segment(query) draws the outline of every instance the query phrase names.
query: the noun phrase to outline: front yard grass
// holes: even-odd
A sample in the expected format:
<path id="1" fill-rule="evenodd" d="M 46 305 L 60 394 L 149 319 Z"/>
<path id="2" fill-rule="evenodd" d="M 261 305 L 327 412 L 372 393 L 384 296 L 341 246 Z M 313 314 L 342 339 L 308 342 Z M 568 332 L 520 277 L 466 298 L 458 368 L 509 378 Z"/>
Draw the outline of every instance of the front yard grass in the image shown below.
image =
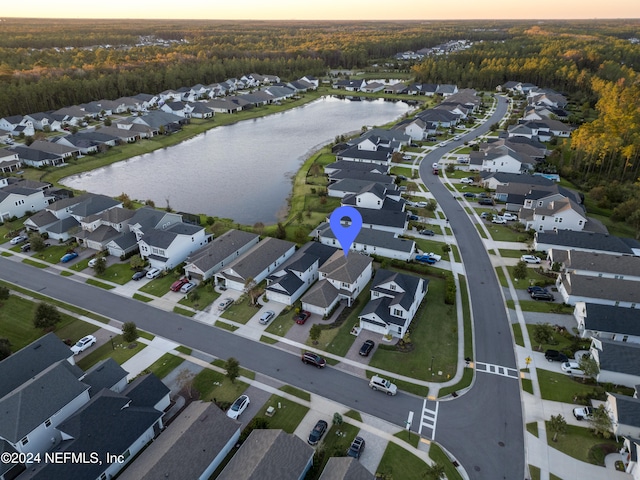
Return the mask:
<path id="1" fill-rule="evenodd" d="M 405 429 L 398 432 L 393 436 L 396 437 L 416 448 L 418 447 L 420 436 Z"/>
<path id="2" fill-rule="evenodd" d="M 578 339 L 574 337 L 566 336 L 558 331 L 553 330 L 552 335 L 553 339 L 551 343 L 538 344 L 532 341 L 532 349 L 540 351 L 544 351 L 548 349 L 553 349 L 561 351 L 572 357 L 572 353 L 577 349 L 581 349 L 588 350 L 591 341 L 587 339 Z M 534 324 L 527 324 L 527 329 L 530 340 L 532 339 L 535 326 Z M 574 344 L 574 340 L 579 343 Z"/>
<path id="3" fill-rule="evenodd" d="M 528 251 L 524 250 L 499 249 L 499 252 L 502 257 L 509 258 L 520 258 L 522 255 L 528 253 L 526 252 Z"/>
<path id="4" fill-rule="evenodd" d="M 170 291 L 171 285 L 180 277 L 170 274 L 167 275 L 158 277 L 159 278 L 154 279 L 139 289 L 139 291 L 145 293 L 153 295 L 157 297 L 161 297 Z"/>
<path id="5" fill-rule="evenodd" d="M 512 323 L 513 334 L 514 338 L 516 344 L 522 347 L 524 347 L 524 342 L 522 330 L 521 325 L 518 323 Z"/>
<path id="6" fill-rule="evenodd" d="M 549 370 L 537 369 L 538 379 L 542 398 L 548 400 L 557 401 L 565 403 L 574 403 L 574 397 L 578 395 L 587 395 L 594 393 L 594 386 L 582 383 L 580 380 L 570 378 L 567 374 L 548 371 Z"/>
<path id="7" fill-rule="evenodd" d="M 250 299 L 241 297 L 242 300 L 235 302 L 222 313 L 221 317 L 238 323 L 245 324 L 255 315 L 259 312 L 259 308 L 250 304 Z"/>
<path id="8" fill-rule="evenodd" d="M 445 279 L 428 275 L 429 282 L 428 291 L 412 322 L 410 337 L 414 349 L 406 353 L 395 350 L 392 346 L 380 345 L 376 350 L 369 365 L 375 367 L 422 380 L 437 381 L 446 381 L 456 373 L 457 363 L 457 339 L 458 331 L 455 305 L 446 305 L 444 301 Z M 433 373 L 428 370 L 431 363 L 433 357 Z"/>
<path id="9" fill-rule="evenodd" d="M 191 318 L 191 317 L 195 316 L 195 312 L 176 306 L 171 310 L 175 313 Z"/>
<path id="10" fill-rule="evenodd" d="M 265 330 L 265 332 L 276 335 L 284 337 L 292 326 L 296 323 L 292 320 L 296 313 L 295 309 L 290 310 L 292 311 L 278 315 L 268 326 Z"/>
<path id="11" fill-rule="evenodd" d="M 429 457 L 436 462 L 444 467 L 444 469 L 447 480 L 462 480 L 462 476 L 460 474 L 454 466 L 448 456 L 444 452 L 438 444 L 432 443 L 429 448 Z"/>
<path id="12" fill-rule="evenodd" d="M 536 422 L 531 422 L 526 424 L 526 431 L 530 433 L 536 437 L 540 436 L 539 435 L 538 432 L 538 423 Z"/>
<path id="13" fill-rule="evenodd" d="M 238 329 L 239 327 L 217 320 L 216 320 L 214 324 L 214 326 L 227 330 L 232 332 Z"/>
<path id="14" fill-rule="evenodd" d="M 115 288 L 115 286 L 89 278 L 90 279 L 87 279 L 85 283 L 93 286 L 101 288 L 106 290 L 110 290 Z"/>
<path id="15" fill-rule="evenodd" d="M 71 248 L 67 245 L 64 244 L 60 245 L 52 245 L 37 253 L 31 257 L 35 259 L 43 260 L 49 263 L 56 264 L 60 262 L 60 260 Z"/>
<path id="16" fill-rule="evenodd" d="M 139 293 L 134 293 L 132 297 L 134 299 L 147 303 L 153 301 L 153 299 L 149 297 L 143 295 L 137 294 Z"/>
<path id="17" fill-rule="evenodd" d="M 574 307 L 568 305 L 545 301 L 527 300 L 520 300 L 519 303 L 522 311 L 545 313 L 572 314 L 574 309 Z M 513 300 L 507 300 L 506 304 L 509 309 L 515 309 L 515 304 Z"/>
<path id="18" fill-rule="evenodd" d="M 284 385 L 278 389 L 282 391 L 290 394 L 307 401 L 310 402 L 311 398 L 311 397 L 309 393 L 305 391 L 289 385 Z"/>
<path id="19" fill-rule="evenodd" d="M 115 263 L 106 268 L 105 272 L 101 275 L 96 275 L 96 279 L 97 278 L 115 283 L 121 285 L 123 285 L 129 281 L 130 281 L 132 276 L 134 272 L 128 263 Z"/>
<path id="20" fill-rule="evenodd" d="M 443 242 L 438 242 L 431 240 L 416 238 L 412 239 L 416 242 L 417 247 L 425 253 L 429 253 L 431 252 L 442 256 L 442 260 L 450 261 L 449 252 L 445 252 L 441 249 L 447 244 Z"/>
<path id="21" fill-rule="evenodd" d="M 340 326 L 331 328 L 326 328 L 330 325 L 323 325 L 318 343 L 314 345 L 310 339 L 307 339 L 306 344 L 315 348 L 321 349 L 339 356 L 345 356 L 357 337 L 350 333 L 353 326 L 359 323 L 358 316 L 366 304 L 368 299 L 363 292 L 357 298 L 350 309 L 346 306 L 341 315 L 348 311 L 346 318 Z M 362 291 L 368 293 L 370 284 Z M 326 361 L 331 364 L 331 358 Z"/>
<path id="22" fill-rule="evenodd" d="M 177 303 L 199 310 L 203 310 L 215 302 L 220 297 L 219 293 L 215 291 L 212 284 L 200 284 L 195 289 L 190 292 L 182 299 Z"/>
<path id="23" fill-rule="evenodd" d="M 256 373 L 251 370 L 246 369 L 242 367 L 240 367 L 240 375 L 250 379 L 253 380 L 255 379 L 255 374 Z M 213 361 L 212 360 L 211 364 L 223 369 L 225 369 L 225 367 L 226 361 L 222 359 L 217 359 Z"/>
<path id="24" fill-rule="evenodd" d="M 169 353 L 166 353 L 159 359 L 146 369 L 148 371 L 155 374 L 158 378 L 162 379 L 170 373 L 181 365 L 184 361 L 184 359 Z"/>
<path id="25" fill-rule="evenodd" d="M 389 442 L 377 469 L 376 475 L 380 475 L 384 477 L 386 474 L 390 478 L 408 480 L 420 480 L 424 478 L 424 472 L 426 468 L 426 464 L 421 459 L 394 443 Z"/>
<path id="26" fill-rule="evenodd" d="M 507 270 L 515 288 L 524 289 L 531 285 L 532 280 L 535 283 L 539 282 L 549 284 L 555 283 L 555 278 L 549 277 L 540 273 L 536 268 L 527 268 L 527 278 L 520 278 L 516 279 L 513 272 L 516 266 L 506 266 Z M 507 282 L 504 276 L 499 274 L 500 286 L 507 287 Z M 497 267 L 496 270 L 501 271 L 502 267 Z"/>
<path id="27" fill-rule="evenodd" d="M 134 342 L 130 344 L 124 342 L 121 335 L 115 335 L 112 340 L 98 347 L 76 363 L 82 370 L 86 370 L 100 361 L 112 357 L 120 366 L 147 346 L 140 342 Z M 115 348 L 112 348 L 112 342 Z"/>
<path id="28" fill-rule="evenodd" d="M 44 264 L 40 262 L 35 261 L 28 258 L 26 258 L 22 260 L 22 264 L 23 263 L 33 266 L 37 268 L 47 268 L 51 265 Z"/>
<path id="29" fill-rule="evenodd" d="M 320 471 L 323 469 L 330 457 L 340 457 L 345 456 L 350 445 L 359 431 L 359 428 L 347 423 L 343 423 L 339 425 L 330 423 L 330 427 L 322 440 L 322 444 L 325 454 L 322 459 L 320 467 Z"/>
<path id="30" fill-rule="evenodd" d="M 557 438 L 557 442 L 553 442 L 553 434 L 549 428 L 549 421 L 545 422 L 547 433 L 547 439 L 548 445 L 566 454 L 583 462 L 604 466 L 604 456 L 608 453 L 618 452 L 623 444 L 617 442 L 613 439 L 605 439 L 600 437 L 596 437 L 589 428 L 580 427 L 572 425 L 567 425 L 567 429 L 565 434 L 559 434 Z"/>
<path id="31" fill-rule="evenodd" d="M 256 415 L 256 417 L 262 417 L 266 419 L 268 423 L 268 428 L 273 429 L 281 429 L 288 433 L 292 434 L 310 409 L 296 402 L 284 398 L 274 394 L 268 400 Z M 275 410 L 275 414 L 271 417 L 266 417 L 266 411 L 269 406 L 273 406 Z"/>
<path id="32" fill-rule="evenodd" d="M 503 225 L 491 223 L 487 223 L 487 229 L 494 241 L 519 242 L 527 242 L 529 238 L 527 234 L 523 232 L 517 232 L 513 230 L 506 225 Z"/>
<path id="33" fill-rule="evenodd" d="M 200 394 L 199 399 L 205 401 L 227 402 L 231 403 L 237 399 L 246 389 L 248 385 L 238 379 L 233 383 L 223 374 L 208 368 L 205 368 L 194 377 L 193 383 L 193 387 Z"/>

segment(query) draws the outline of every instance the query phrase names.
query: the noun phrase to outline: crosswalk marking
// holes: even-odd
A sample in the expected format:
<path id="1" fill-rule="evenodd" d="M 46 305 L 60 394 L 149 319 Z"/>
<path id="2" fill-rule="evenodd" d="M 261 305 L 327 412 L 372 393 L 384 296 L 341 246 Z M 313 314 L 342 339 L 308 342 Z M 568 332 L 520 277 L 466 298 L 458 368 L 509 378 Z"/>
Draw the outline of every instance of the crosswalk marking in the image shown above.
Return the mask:
<path id="1" fill-rule="evenodd" d="M 475 362 L 476 371 L 499 375 L 511 378 L 518 379 L 519 377 L 519 373 L 517 369 L 505 367 L 499 365 L 489 364 L 481 362 Z"/>
<path id="2" fill-rule="evenodd" d="M 439 402 L 436 402 L 435 410 L 430 409 L 426 408 L 427 398 L 423 402 L 423 406 L 420 425 L 418 431 L 419 435 L 423 435 L 422 434 L 423 427 L 431 430 L 431 435 L 427 435 L 431 440 L 435 440 L 436 427 L 438 410 L 439 406 Z"/>

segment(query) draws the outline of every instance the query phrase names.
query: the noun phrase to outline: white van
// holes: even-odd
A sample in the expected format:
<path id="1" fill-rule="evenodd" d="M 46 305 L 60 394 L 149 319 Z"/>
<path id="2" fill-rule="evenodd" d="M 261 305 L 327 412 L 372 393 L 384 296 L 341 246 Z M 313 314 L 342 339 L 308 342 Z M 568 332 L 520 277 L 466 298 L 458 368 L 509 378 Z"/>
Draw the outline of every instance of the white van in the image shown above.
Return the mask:
<path id="1" fill-rule="evenodd" d="M 156 268 L 153 268 L 149 270 L 146 275 L 146 278 L 151 279 L 157 278 L 160 274 L 161 272 L 160 270 Z"/>

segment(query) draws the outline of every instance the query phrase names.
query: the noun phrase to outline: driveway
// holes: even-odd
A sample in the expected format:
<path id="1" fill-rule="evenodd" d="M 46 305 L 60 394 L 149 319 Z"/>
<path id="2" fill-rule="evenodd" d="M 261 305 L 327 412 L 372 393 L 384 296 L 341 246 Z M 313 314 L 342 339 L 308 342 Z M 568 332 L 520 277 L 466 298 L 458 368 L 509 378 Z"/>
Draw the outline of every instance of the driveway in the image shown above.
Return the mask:
<path id="1" fill-rule="evenodd" d="M 382 340 L 382 337 L 379 333 L 375 333 L 364 329 L 363 328 L 345 356 L 345 358 L 362 364 L 362 368 L 348 364 L 342 364 L 341 369 L 352 372 L 356 374 L 364 375 L 364 371 L 369 363 L 371 358 L 374 354 L 378 346 Z M 367 340 L 372 340 L 375 344 L 374 348 L 367 357 L 359 355 L 359 351 L 362 345 Z"/>

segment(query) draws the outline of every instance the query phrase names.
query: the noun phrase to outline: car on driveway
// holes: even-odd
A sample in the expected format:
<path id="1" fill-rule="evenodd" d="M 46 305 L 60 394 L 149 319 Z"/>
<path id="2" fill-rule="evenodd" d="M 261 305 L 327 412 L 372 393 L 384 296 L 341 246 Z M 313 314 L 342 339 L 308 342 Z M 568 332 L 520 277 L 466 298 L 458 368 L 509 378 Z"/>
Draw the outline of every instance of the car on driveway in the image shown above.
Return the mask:
<path id="1" fill-rule="evenodd" d="M 409 218 L 410 221 L 418 221 L 419 219 L 419 217 L 413 214 L 410 214 L 408 218 Z"/>
<path id="2" fill-rule="evenodd" d="M 428 255 L 417 255 L 415 258 L 416 261 L 429 264 L 435 264 L 436 262 L 436 260 Z"/>
<path id="3" fill-rule="evenodd" d="M 28 240 L 27 236 L 19 235 L 15 237 L 14 237 L 10 240 L 10 244 L 12 245 L 16 245 L 26 241 L 27 240 Z"/>
<path id="4" fill-rule="evenodd" d="M 146 274 L 146 278 L 150 279 L 154 279 L 160 276 L 161 272 L 158 268 L 151 268 Z"/>
<path id="5" fill-rule="evenodd" d="M 538 264 L 542 263 L 540 258 L 533 255 L 521 255 L 520 260 L 530 264 Z"/>
<path id="6" fill-rule="evenodd" d="M 516 221 L 518 220 L 518 216 L 514 214 L 507 212 L 505 212 L 502 216 L 505 220 L 510 221 Z"/>
<path id="7" fill-rule="evenodd" d="M 137 281 L 145 277 L 147 273 L 147 270 L 145 269 L 143 270 L 141 270 L 134 273 L 132 277 L 132 280 Z"/>
<path id="8" fill-rule="evenodd" d="M 229 306 L 233 304 L 234 300 L 234 299 L 230 297 L 225 297 L 218 305 L 218 311 L 222 311 L 226 310 Z"/>
<path id="9" fill-rule="evenodd" d="M 76 344 L 71 347 L 71 351 L 72 351 L 74 355 L 77 355 L 96 343 L 96 337 L 92 335 L 87 335 L 79 340 Z"/>
<path id="10" fill-rule="evenodd" d="M 269 323 L 269 321 L 273 319 L 275 315 L 275 311 L 268 310 L 263 313 L 259 320 L 259 323 L 265 325 Z"/>
<path id="11" fill-rule="evenodd" d="M 88 261 L 88 267 L 95 267 L 98 262 L 99 258 L 100 257 L 95 257 Z"/>
<path id="12" fill-rule="evenodd" d="M 540 286 L 537 286 L 534 285 L 527 287 L 527 292 L 530 294 L 534 292 L 535 291 L 541 291 L 545 292 L 548 291 L 544 288 Z"/>
<path id="13" fill-rule="evenodd" d="M 188 283 L 189 283 L 189 280 L 185 277 L 183 277 L 173 283 L 170 288 L 171 291 L 176 292 L 180 291 L 181 288 Z"/>
<path id="14" fill-rule="evenodd" d="M 313 365 L 319 368 L 324 368 L 326 365 L 326 360 L 319 355 L 312 352 L 304 352 L 301 358 L 303 363 Z"/>
<path id="15" fill-rule="evenodd" d="M 397 391 L 397 386 L 388 380 L 375 375 L 370 378 L 369 386 L 374 390 L 378 390 L 387 393 L 387 395 L 396 395 Z"/>
<path id="16" fill-rule="evenodd" d="M 24 243 L 20 248 L 21 252 L 27 252 L 31 250 L 31 244 L 29 243 Z"/>
<path id="17" fill-rule="evenodd" d="M 303 325 L 310 316 L 310 312 L 303 310 L 301 310 L 294 318 L 295 323 L 301 325 Z"/>
<path id="18" fill-rule="evenodd" d="M 316 445 L 320 440 L 325 433 L 328 427 L 327 422 L 323 420 L 319 420 L 314 427 L 310 433 L 308 439 L 308 443 L 311 445 Z"/>
<path id="19" fill-rule="evenodd" d="M 364 356 L 368 356 L 373 349 L 375 345 L 375 343 L 371 340 L 366 340 L 362 345 L 359 351 L 359 355 Z"/>
<path id="20" fill-rule="evenodd" d="M 434 236 L 435 234 L 436 233 L 432 230 L 428 229 L 423 229 L 418 232 L 419 234 L 429 236 Z"/>
<path id="21" fill-rule="evenodd" d="M 469 178 L 462 178 L 460 181 L 460 183 L 466 184 L 470 184 L 474 183 L 474 179 L 471 177 L 467 177 Z"/>
<path id="22" fill-rule="evenodd" d="M 477 196 L 473 193 L 469 192 L 465 192 L 463 195 L 464 197 L 469 198 L 474 198 Z"/>
<path id="23" fill-rule="evenodd" d="M 78 253 L 74 252 L 71 252 L 66 254 L 60 259 L 61 264 L 62 263 L 66 263 L 78 257 Z"/>
<path id="24" fill-rule="evenodd" d="M 479 198 L 478 203 L 480 205 L 492 206 L 496 204 L 492 198 L 485 197 L 481 197 L 483 198 Z"/>
<path id="25" fill-rule="evenodd" d="M 442 259 L 441 255 L 435 254 L 434 252 L 430 252 L 426 255 L 432 258 L 437 262 L 441 260 Z"/>
<path id="26" fill-rule="evenodd" d="M 554 301 L 555 299 L 554 295 L 547 291 L 533 291 L 530 295 L 532 299 L 536 300 L 549 301 Z"/>
<path id="27" fill-rule="evenodd" d="M 506 224 L 507 222 L 505 218 L 501 216 L 497 215 L 494 215 L 491 221 L 495 224 Z"/>
<path id="28" fill-rule="evenodd" d="M 250 403 L 250 398 L 246 395 L 242 395 L 236 399 L 227 412 L 227 417 L 234 419 L 238 419 L 239 417 L 244 411 Z"/>
<path id="29" fill-rule="evenodd" d="M 546 350 L 545 355 L 546 360 L 550 362 L 556 361 L 563 362 L 568 362 L 568 356 L 563 353 L 556 350 L 548 349 L 550 350 Z"/>
<path id="30" fill-rule="evenodd" d="M 429 203 L 422 201 L 414 203 L 416 204 L 414 205 L 419 208 L 425 208 L 429 205 L 427 204 Z"/>
<path id="31" fill-rule="evenodd" d="M 583 407 L 577 407 L 573 409 L 573 414 L 576 419 L 580 421 L 586 419 L 591 419 L 593 415 L 593 408 L 591 407 L 585 406 Z"/>
<path id="32" fill-rule="evenodd" d="M 188 282 L 184 284 L 183 284 L 180 289 L 179 291 L 182 293 L 186 294 L 187 293 L 196 287 L 196 284 Z"/>
<path id="33" fill-rule="evenodd" d="M 365 441 L 361 436 L 356 436 L 352 443 L 347 452 L 347 456 L 359 459 L 363 452 L 365 447 Z"/>
<path id="34" fill-rule="evenodd" d="M 561 368 L 563 372 L 571 374 L 577 374 L 581 375 L 585 373 L 580 369 L 579 364 L 577 361 L 571 360 L 566 362 L 562 363 Z"/>

